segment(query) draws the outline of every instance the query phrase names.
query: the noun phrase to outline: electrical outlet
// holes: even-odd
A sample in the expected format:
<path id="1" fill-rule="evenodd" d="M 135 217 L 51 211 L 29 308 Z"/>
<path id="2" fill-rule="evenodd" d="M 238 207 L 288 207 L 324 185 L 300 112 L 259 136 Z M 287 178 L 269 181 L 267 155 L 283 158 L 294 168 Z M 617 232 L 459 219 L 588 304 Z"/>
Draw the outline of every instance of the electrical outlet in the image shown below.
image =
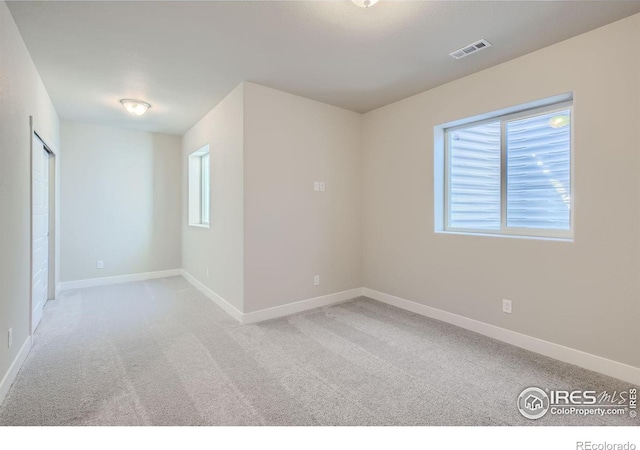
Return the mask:
<path id="1" fill-rule="evenodd" d="M 319 275 L 315 275 L 314 278 L 314 286 L 318 286 L 320 283 L 320 277 Z"/>
<path id="2" fill-rule="evenodd" d="M 96 268 L 99 269 L 104 269 L 104 261 L 97 261 L 96 264 Z"/>
<path id="3" fill-rule="evenodd" d="M 511 300 L 503 299 L 502 310 L 505 313 L 511 314 L 512 312 L 512 302 Z"/>
<path id="4" fill-rule="evenodd" d="M 8 348 L 11 348 L 13 343 L 13 330 L 11 327 L 8 331 Z"/>
<path id="5" fill-rule="evenodd" d="M 325 191 L 325 182 L 319 182 L 319 190 L 323 192 Z"/>

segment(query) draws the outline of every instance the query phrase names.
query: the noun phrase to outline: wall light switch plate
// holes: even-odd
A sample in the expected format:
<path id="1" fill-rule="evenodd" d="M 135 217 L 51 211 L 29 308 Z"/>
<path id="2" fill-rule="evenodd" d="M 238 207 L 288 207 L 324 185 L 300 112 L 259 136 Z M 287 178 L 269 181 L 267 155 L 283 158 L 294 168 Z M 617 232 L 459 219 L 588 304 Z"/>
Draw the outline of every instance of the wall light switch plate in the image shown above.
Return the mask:
<path id="1" fill-rule="evenodd" d="M 316 191 L 316 192 L 320 190 L 320 184 L 317 180 L 315 183 L 314 181 L 314 191 Z"/>
<path id="2" fill-rule="evenodd" d="M 325 191 L 325 182 L 319 182 L 319 190 L 321 191 Z"/>
<path id="3" fill-rule="evenodd" d="M 320 277 L 321 276 L 317 275 L 315 276 L 314 277 L 314 286 L 318 286 L 320 283 Z"/>
<path id="4" fill-rule="evenodd" d="M 8 331 L 8 348 L 11 348 L 13 343 L 13 330 L 11 327 Z"/>
<path id="5" fill-rule="evenodd" d="M 512 314 L 512 302 L 511 300 L 503 299 L 503 304 L 502 309 L 504 313 Z"/>
<path id="6" fill-rule="evenodd" d="M 104 269 L 104 262 L 102 261 L 97 261 L 96 264 L 96 268 L 99 269 Z"/>

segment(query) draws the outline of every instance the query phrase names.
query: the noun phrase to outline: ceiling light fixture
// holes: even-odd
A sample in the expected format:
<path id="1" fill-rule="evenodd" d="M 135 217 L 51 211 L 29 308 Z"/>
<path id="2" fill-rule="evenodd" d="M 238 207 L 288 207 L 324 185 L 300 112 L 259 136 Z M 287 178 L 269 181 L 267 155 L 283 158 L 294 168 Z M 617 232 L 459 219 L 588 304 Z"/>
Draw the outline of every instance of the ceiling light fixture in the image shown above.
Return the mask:
<path id="1" fill-rule="evenodd" d="M 358 6 L 365 8 L 372 6 L 378 2 L 380 0 L 352 0 L 352 2 Z"/>
<path id="2" fill-rule="evenodd" d="M 151 106 L 150 104 L 139 100 L 129 99 L 123 99 L 119 101 L 127 111 L 131 114 L 136 116 L 140 116 L 146 113 L 146 112 Z"/>

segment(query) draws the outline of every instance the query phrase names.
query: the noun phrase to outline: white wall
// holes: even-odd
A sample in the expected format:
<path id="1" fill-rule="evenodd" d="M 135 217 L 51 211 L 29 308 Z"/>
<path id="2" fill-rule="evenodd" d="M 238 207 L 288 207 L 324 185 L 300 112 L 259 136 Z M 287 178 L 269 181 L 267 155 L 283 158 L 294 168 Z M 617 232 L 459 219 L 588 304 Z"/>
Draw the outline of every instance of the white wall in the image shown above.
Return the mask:
<path id="1" fill-rule="evenodd" d="M 364 115 L 364 283 L 366 287 L 628 364 L 639 367 L 638 326 L 640 315 L 640 153 L 638 130 L 640 126 L 640 14 L 379 109 Z M 434 234 L 433 129 L 435 125 L 571 91 L 574 91 L 574 160 L 575 242 Z M 513 299 L 513 315 L 501 313 L 501 299 Z"/>
<path id="2" fill-rule="evenodd" d="M 245 83 L 245 138 L 244 155 L 245 205 L 245 313 L 351 289 L 362 287 L 361 206 L 361 115 L 356 113 L 252 83 Z M 313 181 L 325 181 L 326 192 L 314 192 Z M 321 285 L 313 286 L 313 276 L 320 275 Z"/>
<path id="3" fill-rule="evenodd" d="M 33 116 L 36 129 L 45 141 L 59 151 L 59 121 L 55 110 L 45 89 L 5 2 L 0 2 L 0 214 L 2 226 L 0 237 L 0 381 L 4 377 L 29 335 L 30 299 L 30 187 L 30 138 L 29 115 Z M 13 327 L 14 341 L 11 350 L 7 346 L 7 330 Z"/>
<path id="4" fill-rule="evenodd" d="M 181 268 L 180 195 L 180 137 L 63 121 L 61 127 L 61 144 L 65 151 L 61 169 L 61 237 L 62 241 L 61 264 L 61 281 L 70 281 Z M 104 269 L 96 269 L 97 260 L 104 260 Z"/>
<path id="5" fill-rule="evenodd" d="M 243 271 L 244 225 L 243 148 L 243 103 L 244 93 L 242 84 L 235 89 L 201 120 L 182 137 L 182 237 L 183 241 L 182 262 L 184 270 L 219 295 L 238 310 L 242 312 L 244 283 Z M 208 143 L 210 147 L 211 181 L 211 206 L 210 229 L 188 226 L 188 176 L 188 155 Z"/>

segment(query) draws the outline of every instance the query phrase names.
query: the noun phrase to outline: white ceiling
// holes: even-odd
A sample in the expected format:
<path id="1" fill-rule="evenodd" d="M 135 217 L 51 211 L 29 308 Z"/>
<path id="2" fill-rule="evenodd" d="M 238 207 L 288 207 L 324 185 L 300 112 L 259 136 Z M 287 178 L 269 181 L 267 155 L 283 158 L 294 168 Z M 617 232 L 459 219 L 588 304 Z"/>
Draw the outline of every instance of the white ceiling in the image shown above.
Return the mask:
<path id="1" fill-rule="evenodd" d="M 29 1 L 7 2 L 47 89 L 61 118 L 173 134 L 183 134 L 244 79 L 362 113 L 639 12 L 640 1 L 403 1 L 383 0 L 366 10 L 346 1 L 111 2 L 37 2 Z M 154 105 L 147 115 L 137 119 L 127 115 L 119 103 L 120 98 L 139 98 Z M 482 38 L 489 40 L 494 46 L 458 61 L 448 56 L 450 52 Z"/>

